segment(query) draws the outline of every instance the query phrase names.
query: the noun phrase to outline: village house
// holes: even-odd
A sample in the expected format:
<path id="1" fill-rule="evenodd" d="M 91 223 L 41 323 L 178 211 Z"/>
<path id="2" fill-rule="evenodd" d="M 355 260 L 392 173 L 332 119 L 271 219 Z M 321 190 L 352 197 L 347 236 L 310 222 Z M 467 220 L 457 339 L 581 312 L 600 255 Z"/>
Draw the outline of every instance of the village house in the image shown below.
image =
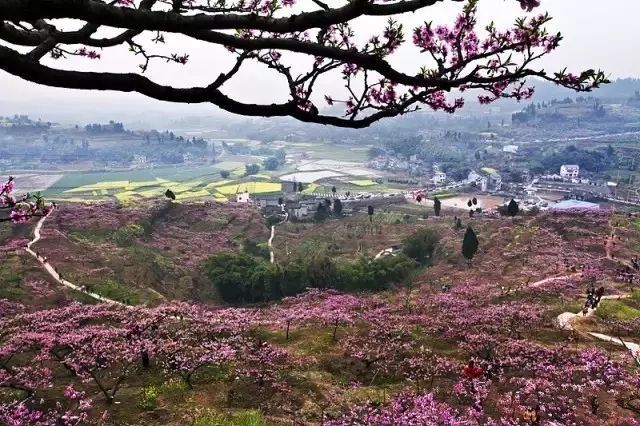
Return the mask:
<path id="1" fill-rule="evenodd" d="M 446 183 L 447 176 L 446 173 L 440 171 L 435 173 L 432 179 L 432 182 L 436 185 L 442 185 Z"/>
<path id="2" fill-rule="evenodd" d="M 488 167 L 483 167 L 479 172 L 474 170 L 470 171 L 467 180 L 468 184 L 475 184 L 480 190 L 484 192 L 489 191 L 500 191 L 502 184 L 502 179 L 500 175 L 496 170 Z"/>
<path id="3" fill-rule="evenodd" d="M 564 179 L 574 179 L 578 177 L 579 175 L 579 165 L 562 165 L 560 168 L 560 176 Z"/>
<path id="4" fill-rule="evenodd" d="M 250 196 L 250 195 L 246 190 L 245 192 L 236 194 L 236 202 L 241 203 L 248 203 L 251 201 Z"/>

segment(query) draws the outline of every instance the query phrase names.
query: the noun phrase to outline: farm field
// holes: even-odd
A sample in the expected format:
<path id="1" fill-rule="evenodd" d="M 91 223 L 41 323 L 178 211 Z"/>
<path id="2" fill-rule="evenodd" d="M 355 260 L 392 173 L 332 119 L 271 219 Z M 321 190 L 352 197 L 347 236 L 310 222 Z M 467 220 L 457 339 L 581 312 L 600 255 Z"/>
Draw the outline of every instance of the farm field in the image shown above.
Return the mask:
<path id="1" fill-rule="evenodd" d="M 45 195 L 58 197 L 66 191 L 85 186 L 98 185 L 105 182 L 144 182 L 155 181 L 158 179 L 169 181 L 185 181 L 199 179 L 221 180 L 219 173 L 219 169 L 212 166 L 193 166 L 191 167 L 162 167 L 127 171 L 67 173 L 46 191 Z"/>
<path id="2" fill-rule="evenodd" d="M 320 171 L 298 172 L 280 176 L 281 180 L 301 182 L 304 183 L 313 183 L 319 180 L 329 178 L 338 177 L 343 175 L 340 173 L 328 170 L 318 170 Z"/>
<path id="3" fill-rule="evenodd" d="M 89 173 L 69 174 L 57 177 L 58 183 L 51 186 L 44 194 L 47 198 L 58 201 L 65 200 L 72 202 L 88 202 L 114 199 L 122 203 L 126 203 L 145 198 L 163 197 L 166 190 L 170 189 L 176 196 L 176 200 L 182 200 L 211 197 L 217 201 L 226 202 L 229 196 L 246 191 L 257 194 L 280 192 L 282 187 L 280 182 L 269 182 L 274 178 L 264 173 L 247 178 L 243 178 L 245 170 L 241 163 L 235 162 L 216 163 L 216 168 L 208 167 L 166 168 L 120 172 Z M 231 179 L 223 179 L 220 175 L 219 170 L 231 171 Z M 83 185 L 72 186 L 75 183 Z"/>
<path id="4" fill-rule="evenodd" d="M 479 204 L 476 206 L 486 210 L 493 209 L 498 206 L 504 204 L 505 200 L 501 197 L 484 195 L 466 194 L 463 194 L 451 197 L 439 197 L 443 207 L 468 210 L 468 201 L 475 197 Z"/>
<path id="5" fill-rule="evenodd" d="M 348 182 L 352 184 L 361 187 L 366 187 L 373 186 L 377 185 L 377 183 L 371 180 L 367 179 L 361 179 L 359 180 L 352 180 Z"/>

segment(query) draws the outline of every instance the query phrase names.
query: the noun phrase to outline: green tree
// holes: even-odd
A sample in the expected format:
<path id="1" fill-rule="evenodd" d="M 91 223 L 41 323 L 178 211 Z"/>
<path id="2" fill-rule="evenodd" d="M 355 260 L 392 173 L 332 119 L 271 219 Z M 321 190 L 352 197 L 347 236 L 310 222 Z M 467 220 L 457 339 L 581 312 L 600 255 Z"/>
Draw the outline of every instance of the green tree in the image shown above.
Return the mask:
<path id="1" fill-rule="evenodd" d="M 230 172 L 226 170 L 222 170 L 221 172 L 220 170 L 220 176 L 224 179 L 225 179 L 229 178 L 230 174 Z"/>
<path id="2" fill-rule="evenodd" d="M 519 210 L 519 206 L 517 202 L 513 199 L 512 198 L 507 207 L 507 211 L 509 215 L 509 216 L 514 217 L 518 214 Z"/>
<path id="3" fill-rule="evenodd" d="M 245 176 L 255 175 L 255 174 L 259 173 L 260 169 L 260 166 L 257 164 L 246 164 L 245 167 Z"/>
<path id="4" fill-rule="evenodd" d="M 435 231 L 427 228 L 423 228 L 404 240 L 403 245 L 403 251 L 405 255 L 423 265 L 428 264 L 432 261 L 433 255 L 441 236 Z"/>
<path id="5" fill-rule="evenodd" d="M 335 186 L 332 186 L 332 194 L 335 196 L 337 189 Z"/>
<path id="6" fill-rule="evenodd" d="M 276 300 L 281 297 L 280 288 L 280 275 L 281 271 L 276 266 L 269 263 L 260 263 L 250 277 L 246 295 L 247 301 L 254 303 L 259 302 L 263 302 L 269 300 Z"/>
<path id="7" fill-rule="evenodd" d="M 298 192 L 302 192 L 304 188 L 303 189 L 303 185 L 302 182 L 298 182 L 297 186 Z"/>
<path id="8" fill-rule="evenodd" d="M 314 221 L 320 223 L 325 221 L 329 216 L 329 210 L 325 203 L 321 202 L 320 202 L 314 215 Z"/>
<path id="9" fill-rule="evenodd" d="M 341 216 L 343 208 L 342 204 L 340 200 L 341 199 L 336 199 L 333 204 L 333 212 L 335 216 Z"/>
<path id="10" fill-rule="evenodd" d="M 169 198 L 167 199 L 175 200 L 176 198 L 175 194 L 172 190 L 168 189 L 165 192 L 165 197 Z"/>
<path id="11" fill-rule="evenodd" d="M 463 239 L 462 246 L 462 253 L 470 266 L 472 260 L 478 249 L 479 243 L 476 235 L 471 226 L 468 226 Z"/>
<path id="12" fill-rule="evenodd" d="M 337 288 L 338 278 L 336 265 L 330 256 L 324 253 L 312 257 L 308 262 L 306 273 L 308 281 L 308 286 L 316 288 Z"/>
<path id="13" fill-rule="evenodd" d="M 369 205 L 367 209 L 368 215 L 371 223 L 372 223 L 372 219 L 374 212 L 374 207 L 371 205 Z"/>
<path id="14" fill-rule="evenodd" d="M 280 165 L 280 164 L 279 160 L 275 157 L 269 157 L 263 161 L 263 165 L 266 170 L 276 170 Z"/>
<path id="15" fill-rule="evenodd" d="M 433 201 L 434 205 L 433 204 L 434 212 L 435 216 L 440 216 L 441 208 L 441 202 L 438 197 L 434 197 Z"/>
<path id="16" fill-rule="evenodd" d="M 303 292 L 308 285 L 308 282 L 306 265 L 299 262 L 291 262 L 281 269 L 278 290 L 282 297 L 289 297 Z M 274 294 L 274 289 L 270 290 L 271 297 L 275 299 Z"/>
<path id="17" fill-rule="evenodd" d="M 221 298 L 228 303 L 240 303 L 244 301 L 251 301 L 251 291 L 247 287 L 250 283 L 250 279 L 258 264 L 256 260 L 248 255 L 242 254 L 220 253 L 209 258 L 206 262 L 204 268 L 205 274 L 210 281 L 217 290 Z M 208 288 L 204 288 L 201 293 L 204 298 L 212 299 L 215 292 Z"/>

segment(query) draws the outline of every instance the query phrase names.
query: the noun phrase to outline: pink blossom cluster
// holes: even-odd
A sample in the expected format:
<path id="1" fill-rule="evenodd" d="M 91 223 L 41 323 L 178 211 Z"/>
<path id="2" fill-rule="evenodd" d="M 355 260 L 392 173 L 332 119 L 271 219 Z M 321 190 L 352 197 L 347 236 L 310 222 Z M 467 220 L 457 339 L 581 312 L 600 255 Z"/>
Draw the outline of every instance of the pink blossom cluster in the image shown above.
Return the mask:
<path id="1" fill-rule="evenodd" d="M 0 185 L 0 211 L 4 209 L 11 209 L 7 218 L 0 218 L 0 221 L 5 220 L 9 220 L 14 223 L 19 224 L 23 224 L 28 223 L 30 218 L 36 216 L 43 216 L 49 213 L 52 207 L 51 205 L 47 205 L 39 194 L 32 195 L 28 194 L 23 195 L 21 198 L 17 199 L 12 194 L 15 188 L 15 180 L 11 175 L 7 182 Z"/>
<path id="2" fill-rule="evenodd" d="M 350 408 L 346 413 L 336 419 L 327 419 L 322 423 L 328 426 L 374 425 L 443 425 L 448 426 L 471 425 L 479 424 L 465 415 L 460 413 L 448 404 L 439 402 L 432 393 L 421 394 L 406 392 L 398 395 L 389 403 L 381 406 L 370 402 Z"/>
<path id="3" fill-rule="evenodd" d="M 75 51 L 75 54 L 79 56 L 83 56 L 88 58 L 91 59 L 99 59 L 101 58 L 101 54 L 94 50 L 87 49 L 86 47 L 81 47 Z"/>

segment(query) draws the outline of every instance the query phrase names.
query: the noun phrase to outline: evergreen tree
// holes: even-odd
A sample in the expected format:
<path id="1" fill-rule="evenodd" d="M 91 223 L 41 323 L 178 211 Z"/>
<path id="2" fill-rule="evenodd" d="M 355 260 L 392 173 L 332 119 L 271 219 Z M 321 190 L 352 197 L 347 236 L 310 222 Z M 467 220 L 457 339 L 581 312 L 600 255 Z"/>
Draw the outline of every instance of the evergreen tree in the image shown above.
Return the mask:
<path id="1" fill-rule="evenodd" d="M 370 205 L 368 207 L 368 213 L 371 224 L 372 223 L 372 219 L 374 212 L 374 207 Z"/>
<path id="2" fill-rule="evenodd" d="M 517 202 L 513 199 L 512 198 L 507 207 L 507 211 L 509 215 L 509 216 L 514 217 L 518 214 L 519 210 L 519 207 Z"/>
<path id="3" fill-rule="evenodd" d="M 302 182 L 298 182 L 297 189 L 298 187 L 298 192 L 302 192 L 303 190 L 303 186 Z"/>
<path id="4" fill-rule="evenodd" d="M 341 202 L 340 199 L 336 199 L 333 204 L 333 212 L 335 216 L 339 216 L 343 213 L 342 212 L 343 207 Z"/>
<path id="5" fill-rule="evenodd" d="M 165 196 L 170 199 L 173 200 L 177 199 L 176 198 L 174 192 L 169 189 L 167 189 L 165 193 Z"/>
<path id="6" fill-rule="evenodd" d="M 335 196 L 337 190 L 335 186 L 332 186 L 332 189 L 331 189 L 334 196 Z"/>
<path id="7" fill-rule="evenodd" d="M 440 216 L 441 208 L 441 202 L 438 197 L 434 197 L 433 201 L 434 205 L 433 205 L 435 216 Z"/>
<path id="8" fill-rule="evenodd" d="M 324 222 L 329 216 L 329 212 L 327 206 L 323 202 L 319 203 L 316 211 L 314 215 L 314 221 L 317 222 Z"/>
<path id="9" fill-rule="evenodd" d="M 470 265 L 472 260 L 478 249 L 479 243 L 476 235 L 471 226 L 468 226 L 463 239 L 462 246 L 462 253 L 465 258 Z"/>

